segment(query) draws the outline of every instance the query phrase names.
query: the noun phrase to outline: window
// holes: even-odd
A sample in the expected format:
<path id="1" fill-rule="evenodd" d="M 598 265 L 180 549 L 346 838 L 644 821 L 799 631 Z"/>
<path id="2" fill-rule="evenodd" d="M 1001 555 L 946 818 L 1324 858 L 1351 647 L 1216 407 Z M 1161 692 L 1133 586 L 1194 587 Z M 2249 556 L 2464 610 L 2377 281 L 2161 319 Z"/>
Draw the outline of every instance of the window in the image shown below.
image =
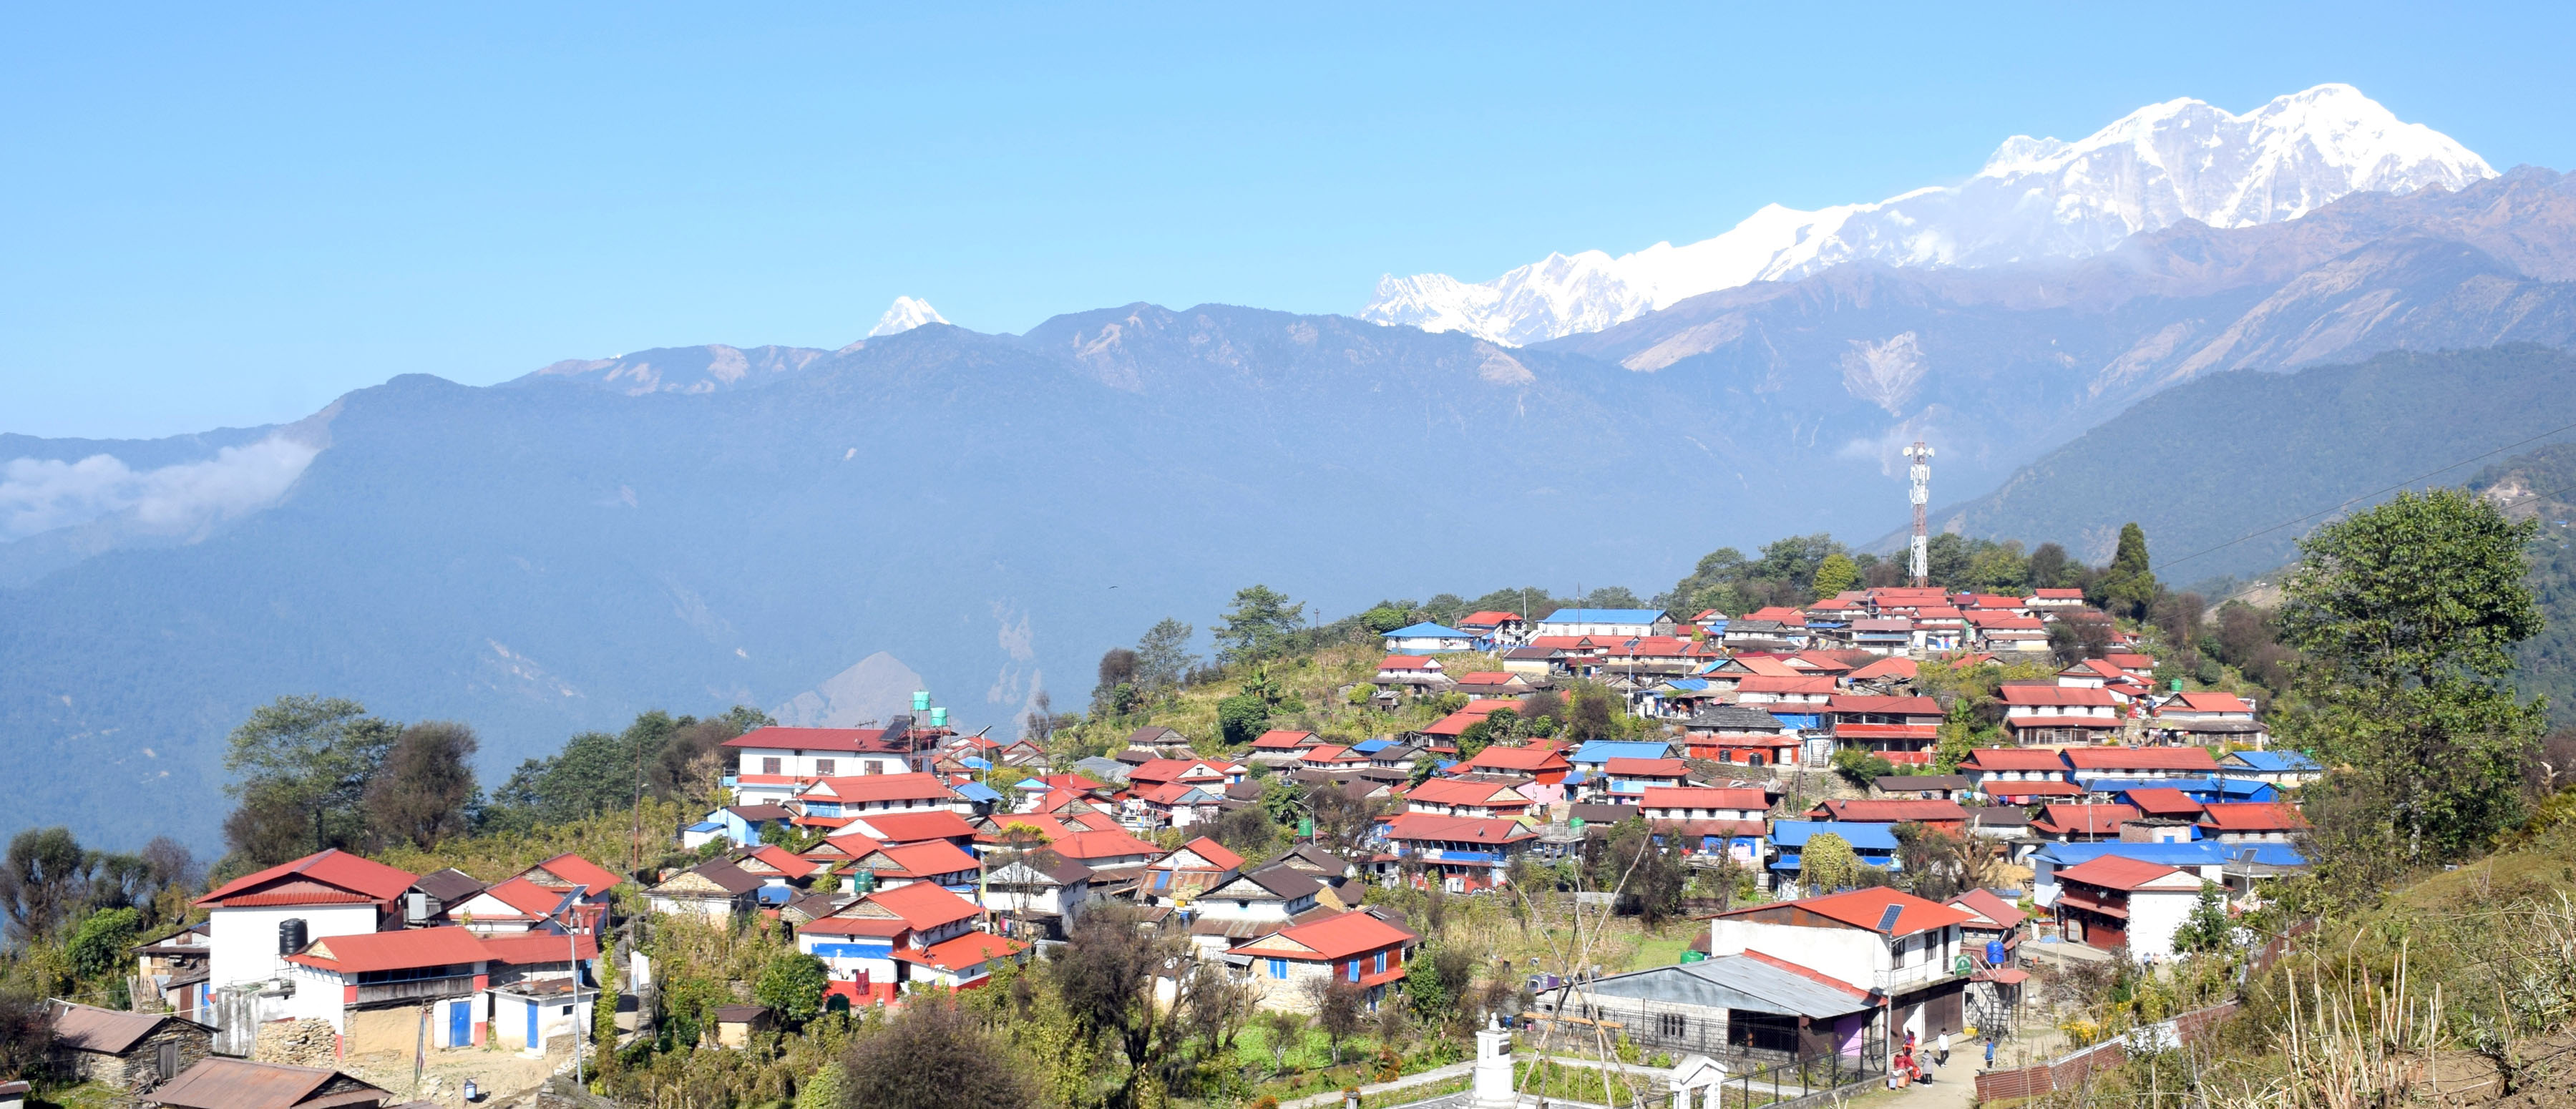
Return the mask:
<path id="1" fill-rule="evenodd" d="M 1361 967 L 1363 963 L 1358 959 L 1353 959 L 1348 962 L 1347 974 L 1348 981 L 1355 983 L 1360 980 L 1362 973 Z"/>
<path id="2" fill-rule="evenodd" d="M 1388 954 L 1382 950 L 1375 955 L 1374 973 L 1383 974 L 1387 969 Z"/>
<path id="3" fill-rule="evenodd" d="M 818 776 L 833 776 L 835 773 L 836 759 L 816 759 L 815 764 L 815 771 Z"/>
<path id="4" fill-rule="evenodd" d="M 766 775 L 779 775 L 782 770 L 782 760 L 777 757 L 763 757 L 762 762 L 762 773 Z"/>
<path id="5" fill-rule="evenodd" d="M 1287 960 L 1283 958 L 1268 958 L 1267 965 L 1269 977 L 1283 980 L 1287 978 Z"/>
<path id="6" fill-rule="evenodd" d="M 1666 1013 L 1658 1015 L 1658 1033 L 1666 1039 L 1680 1039 L 1688 1034 L 1688 1019 L 1680 1014 Z"/>

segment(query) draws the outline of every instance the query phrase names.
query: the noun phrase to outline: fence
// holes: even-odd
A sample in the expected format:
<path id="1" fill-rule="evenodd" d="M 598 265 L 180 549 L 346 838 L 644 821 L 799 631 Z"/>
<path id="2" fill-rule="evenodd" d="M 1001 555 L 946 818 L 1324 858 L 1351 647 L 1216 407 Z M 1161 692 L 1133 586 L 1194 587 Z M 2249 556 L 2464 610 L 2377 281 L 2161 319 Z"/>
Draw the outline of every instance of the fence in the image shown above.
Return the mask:
<path id="1" fill-rule="evenodd" d="M 2109 1040 L 2071 1053 L 2051 1061 L 2017 1069 L 1980 1073 L 1975 1080 L 1979 1101 L 2028 1097 L 2076 1089 L 2096 1070 L 2115 1066 L 2126 1060 L 2134 1043 L 2142 1051 L 2161 1050 L 2194 1042 L 2206 1035 L 2209 1029 L 2235 1012 L 2240 1002 L 2232 1001 L 2183 1014 L 2167 1021 L 2133 1030 L 2126 1036 Z"/>

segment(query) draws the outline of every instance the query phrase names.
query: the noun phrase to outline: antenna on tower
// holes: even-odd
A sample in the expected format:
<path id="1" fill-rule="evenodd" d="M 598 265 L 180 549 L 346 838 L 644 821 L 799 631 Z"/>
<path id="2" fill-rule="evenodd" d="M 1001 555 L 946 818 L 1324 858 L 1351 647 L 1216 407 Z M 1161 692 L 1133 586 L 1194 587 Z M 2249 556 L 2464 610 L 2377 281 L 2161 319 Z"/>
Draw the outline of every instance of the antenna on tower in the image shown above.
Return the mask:
<path id="1" fill-rule="evenodd" d="M 1913 587 L 1924 587 L 1928 582 L 1928 536 L 1926 518 L 1930 469 L 1929 462 L 1935 452 L 1922 441 L 1916 441 L 1905 452 L 1911 463 L 1909 468 L 1912 527 L 1910 550 L 1910 573 Z"/>

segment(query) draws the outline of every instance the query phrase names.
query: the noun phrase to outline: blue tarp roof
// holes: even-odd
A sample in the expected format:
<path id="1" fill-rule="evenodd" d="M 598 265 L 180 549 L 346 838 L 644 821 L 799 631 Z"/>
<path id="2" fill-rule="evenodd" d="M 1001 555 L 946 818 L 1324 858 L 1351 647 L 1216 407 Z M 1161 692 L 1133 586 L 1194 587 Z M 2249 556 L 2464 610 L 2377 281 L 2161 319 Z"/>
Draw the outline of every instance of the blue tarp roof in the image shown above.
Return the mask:
<path id="1" fill-rule="evenodd" d="M 713 821 L 705 821 L 690 826 L 685 830 L 691 832 L 707 832 L 720 830 L 724 827 L 721 823 Z"/>
<path id="2" fill-rule="evenodd" d="M 2322 769 L 2316 761 L 2302 753 L 2294 751 L 2239 751 L 2228 757 L 2244 767 L 2252 770 L 2278 772 L 2303 771 L 2313 772 Z"/>
<path id="3" fill-rule="evenodd" d="M 1802 849 L 1809 838 L 1816 834 L 1829 832 L 1842 838 L 1858 852 L 1881 851 L 1892 852 L 1897 846 L 1891 825 L 1827 821 L 1806 821 L 1778 820 L 1773 822 L 1770 833 L 1772 840 L 1785 850 Z"/>
<path id="4" fill-rule="evenodd" d="M 1393 744 L 1394 740 L 1386 738 L 1372 738 L 1352 744 L 1349 749 L 1355 753 L 1366 755 L 1375 753 Z"/>
<path id="5" fill-rule="evenodd" d="M 1582 744 L 1568 757 L 1570 762 L 1578 764 L 1605 764 L 1610 758 L 1664 758 L 1669 754 L 1670 744 L 1661 742 L 1594 740 Z"/>
<path id="6" fill-rule="evenodd" d="M 2073 866 L 2105 855 L 2176 867 L 2213 865 L 2230 861 L 2244 850 L 2253 849 L 2256 863 L 2278 866 L 2305 866 L 2308 860 L 2292 845 L 2284 843 L 2226 843 L 2204 840 L 2181 843 L 2050 843 L 2038 849 L 2031 858 L 2044 859 L 2057 866 Z"/>
<path id="7" fill-rule="evenodd" d="M 951 787 L 956 793 L 970 801 L 987 804 L 996 803 L 1002 800 L 1002 795 L 996 791 L 979 783 L 966 783 Z"/>
<path id="8" fill-rule="evenodd" d="M 797 891 L 791 887 L 783 885 L 763 885 L 756 890 L 757 901 L 765 905 L 783 905 L 793 898 Z"/>
<path id="9" fill-rule="evenodd" d="M 1669 680 L 1665 683 L 1666 687 L 1677 690 L 1695 692 L 1708 690 L 1709 686 L 1708 680 L 1697 678 L 1678 678 Z"/>
<path id="10" fill-rule="evenodd" d="M 1466 632 L 1430 622 L 1422 622 L 1385 633 L 1385 638 L 1429 638 L 1434 637 L 1471 639 L 1475 637 Z"/>
<path id="11" fill-rule="evenodd" d="M 2268 800 L 2278 795 L 2278 788 L 2271 783 L 2254 780 L 2204 776 L 2200 777 L 2153 779 L 2120 779 L 2104 778 L 2090 779 L 2085 784 L 2087 789 L 2107 793 L 2124 793 L 2138 789 L 2171 788 L 2200 799 Z"/>
<path id="12" fill-rule="evenodd" d="M 1661 609 L 1604 609 L 1566 608 L 1557 610 L 1544 618 L 1544 622 L 1617 623 L 1645 623 L 1650 624 L 1667 616 Z"/>

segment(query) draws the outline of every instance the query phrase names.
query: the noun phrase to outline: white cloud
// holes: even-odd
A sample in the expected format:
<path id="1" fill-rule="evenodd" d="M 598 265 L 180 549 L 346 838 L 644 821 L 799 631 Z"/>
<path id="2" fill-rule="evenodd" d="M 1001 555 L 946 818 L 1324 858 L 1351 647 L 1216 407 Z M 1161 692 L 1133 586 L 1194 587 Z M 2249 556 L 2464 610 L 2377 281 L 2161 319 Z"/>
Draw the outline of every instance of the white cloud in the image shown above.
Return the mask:
<path id="1" fill-rule="evenodd" d="M 283 435 L 274 435 L 248 446 L 223 448 L 211 459 L 138 471 L 111 455 L 96 454 L 74 462 L 21 458 L 0 463 L 0 541 L 12 540 L 125 512 L 147 530 L 168 534 L 185 534 L 217 521 L 243 515 L 273 503 L 318 455 L 320 448 Z"/>

